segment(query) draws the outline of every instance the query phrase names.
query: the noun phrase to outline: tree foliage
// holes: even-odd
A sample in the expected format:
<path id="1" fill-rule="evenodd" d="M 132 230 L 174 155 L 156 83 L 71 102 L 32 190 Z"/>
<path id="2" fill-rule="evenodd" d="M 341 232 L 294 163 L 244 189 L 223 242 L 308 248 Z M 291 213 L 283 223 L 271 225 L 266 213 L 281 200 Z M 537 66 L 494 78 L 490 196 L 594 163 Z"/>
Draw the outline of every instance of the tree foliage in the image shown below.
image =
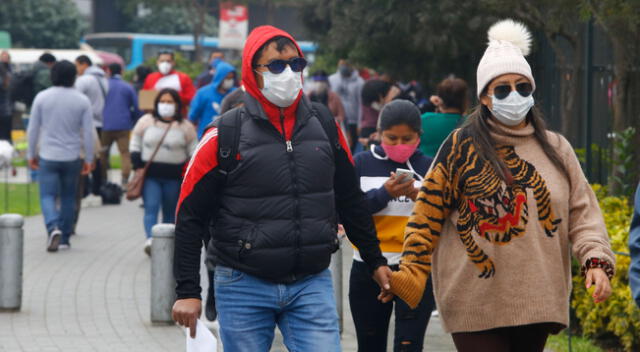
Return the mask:
<path id="1" fill-rule="evenodd" d="M 163 6 L 156 4 L 151 4 L 150 8 L 152 15 L 140 17 L 129 14 L 130 19 L 126 26 L 126 30 L 130 32 L 142 33 L 165 34 L 189 34 L 193 32 L 191 14 L 187 9 L 175 5 L 167 6 Z M 207 36 L 215 36 L 218 32 L 218 24 L 217 19 L 209 14 L 206 14 L 203 34 Z"/>
<path id="2" fill-rule="evenodd" d="M 385 0 L 355 0 L 349 1 L 331 0 L 320 2 L 306 0 L 303 9 L 304 22 L 309 31 L 321 45 L 325 52 L 335 57 L 347 57 L 358 64 L 386 72 L 399 79 L 415 79 L 425 82 L 436 83 L 450 73 L 454 73 L 470 81 L 474 76 L 476 65 L 486 46 L 486 27 L 497 17 L 481 15 L 480 2 L 459 1 Z"/>
<path id="3" fill-rule="evenodd" d="M 70 0 L 1 0 L 0 5 L 0 29 L 8 31 L 11 35 L 14 47 L 35 48 L 77 48 L 83 32 L 87 26 L 86 22 L 79 13 L 75 4 Z"/>

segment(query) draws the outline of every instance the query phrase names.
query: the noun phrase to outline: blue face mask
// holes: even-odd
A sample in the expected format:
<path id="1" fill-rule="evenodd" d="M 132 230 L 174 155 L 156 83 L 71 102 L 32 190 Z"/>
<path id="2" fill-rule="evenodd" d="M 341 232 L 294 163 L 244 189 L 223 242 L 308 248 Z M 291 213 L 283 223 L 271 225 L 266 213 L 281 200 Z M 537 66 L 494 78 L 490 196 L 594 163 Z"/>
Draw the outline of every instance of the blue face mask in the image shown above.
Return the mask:
<path id="1" fill-rule="evenodd" d="M 524 97 L 514 90 L 504 99 L 498 99 L 494 96 L 490 96 L 492 99 L 492 109 L 490 109 L 494 117 L 503 124 L 509 126 L 516 126 L 523 121 L 534 104 L 534 99 L 532 95 Z"/>

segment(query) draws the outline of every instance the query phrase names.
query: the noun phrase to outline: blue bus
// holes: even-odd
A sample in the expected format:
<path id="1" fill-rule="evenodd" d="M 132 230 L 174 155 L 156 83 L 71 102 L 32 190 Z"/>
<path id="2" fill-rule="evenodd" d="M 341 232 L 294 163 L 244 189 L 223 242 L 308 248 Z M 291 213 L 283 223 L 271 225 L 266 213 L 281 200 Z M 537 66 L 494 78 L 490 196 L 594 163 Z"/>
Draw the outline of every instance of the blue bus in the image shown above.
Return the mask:
<path id="1" fill-rule="evenodd" d="M 142 64 L 150 58 L 157 56 L 158 52 L 165 50 L 172 50 L 180 53 L 187 59 L 192 60 L 195 52 L 195 47 L 192 35 L 165 35 L 134 33 L 114 32 L 112 33 L 94 33 L 85 35 L 82 41 L 95 49 L 120 55 L 125 61 L 127 70 L 131 70 Z M 240 51 L 231 49 L 218 49 L 218 37 L 203 37 L 202 42 L 203 58 L 208 58 L 213 51 L 223 51 L 228 61 L 240 59 Z M 312 63 L 317 46 L 313 42 L 298 42 L 307 59 Z"/>

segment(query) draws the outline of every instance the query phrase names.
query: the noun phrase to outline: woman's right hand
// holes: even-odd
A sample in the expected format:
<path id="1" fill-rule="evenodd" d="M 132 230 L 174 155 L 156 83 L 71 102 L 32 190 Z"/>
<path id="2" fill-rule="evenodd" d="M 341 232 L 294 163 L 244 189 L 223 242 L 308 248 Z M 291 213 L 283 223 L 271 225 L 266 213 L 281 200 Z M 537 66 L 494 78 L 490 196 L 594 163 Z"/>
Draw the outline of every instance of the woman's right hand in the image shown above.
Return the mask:
<path id="1" fill-rule="evenodd" d="M 401 178 L 398 178 L 394 172 L 391 172 L 391 176 L 383 185 L 385 189 L 389 194 L 393 198 L 397 198 L 401 196 L 411 196 L 415 191 L 414 184 L 413 180 L 407 181 Z"/>

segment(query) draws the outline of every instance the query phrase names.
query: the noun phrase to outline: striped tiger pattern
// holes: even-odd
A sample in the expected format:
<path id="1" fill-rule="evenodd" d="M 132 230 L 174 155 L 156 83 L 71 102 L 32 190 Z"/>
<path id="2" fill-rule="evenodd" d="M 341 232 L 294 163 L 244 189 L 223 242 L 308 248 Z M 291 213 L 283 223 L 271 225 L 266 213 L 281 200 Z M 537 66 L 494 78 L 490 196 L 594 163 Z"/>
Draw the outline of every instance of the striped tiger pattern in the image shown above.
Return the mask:
<path id="1" fill-rule="evenodd" d="M 411 263 L 412 271 L 430 272 L 432 254 L 441 234 L 444 223 L 453 209 L 458 210 L 459 216 L 456 226 L 459 237 L 465 248 L 469 260 L 475 265 L 479 272 L 478 278 L 492 278 L 496 273 L 495 264 L 482 248 L 482 243 L 503 246 L 520 237 L 524 236 L 529 217 L 527 189 L 531 189 L 537 205 L 539 222 L 547 237 L 553 237 L 558 229 L 561 219 L 555 217 L 551 205 L 551 197 L 545 182 L 533 165 L 518 156 L 513 146 L 497 146 L 498 155 L 503 159 L 507 170 L 507 182 L 503 181 L 490 164 L 484 161 L 477 153 L 470 137 L 463 138 L 457 130 L 450 137 L 441 149 L 432 168 L 427 174 L 417 199 L 415 207 L 406 229 L 402 263 Z"/>

